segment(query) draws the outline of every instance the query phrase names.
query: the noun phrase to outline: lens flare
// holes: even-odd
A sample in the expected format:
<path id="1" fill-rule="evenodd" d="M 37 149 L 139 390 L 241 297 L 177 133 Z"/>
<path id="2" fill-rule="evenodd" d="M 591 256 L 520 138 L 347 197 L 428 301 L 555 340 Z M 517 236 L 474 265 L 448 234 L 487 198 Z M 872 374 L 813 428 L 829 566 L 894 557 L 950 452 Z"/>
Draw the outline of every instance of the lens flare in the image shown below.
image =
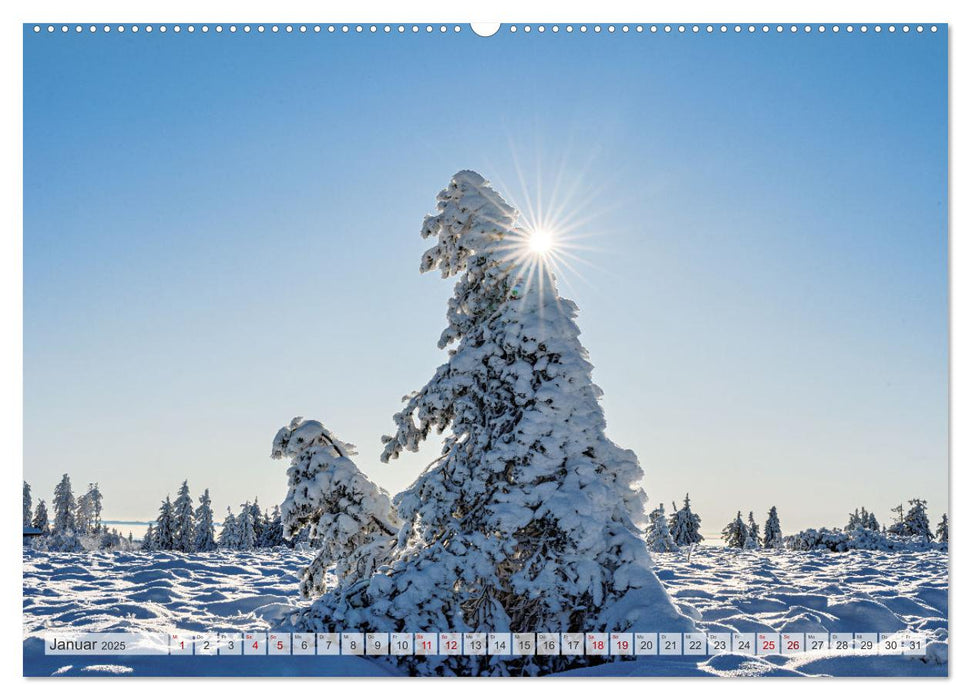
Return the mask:
<path id="1" fill-rule="evenodd" d="M 531 232 L 528 243 L 529 249 L 534 253 L 544 255 L 552 251 L 554 247 L 555 240 L 553 234 L 549 230 L 543 229 L 538 229 Z"/>

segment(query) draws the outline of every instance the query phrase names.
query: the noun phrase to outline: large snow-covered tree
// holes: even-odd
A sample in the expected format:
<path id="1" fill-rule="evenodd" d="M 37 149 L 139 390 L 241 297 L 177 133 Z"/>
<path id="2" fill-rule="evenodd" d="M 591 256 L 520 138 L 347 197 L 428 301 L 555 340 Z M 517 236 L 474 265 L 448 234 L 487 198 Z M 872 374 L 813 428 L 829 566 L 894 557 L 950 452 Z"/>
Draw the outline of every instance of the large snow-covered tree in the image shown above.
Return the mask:
<path id="1" fill-rule="evenodd" d="M 689 494 L 686 493 L 682 506 L 679 510 L 672 502 L 673 513 L 670 518 L 669 527 L 670 532 L 676 544 L 680 546 L 688 546 L 699 543 L 704 539 L 700 532 L 700 517 L 691 510 Z"/>
<path id="2" fill-rule="evenodd" d="M 784 548 L 784 541 L 776 506 L 771 506 L 764 528 L 764 533 L 762 542 L 762 546 L 767 549 L 780 549 Z"/>
<path id="3" fill-rule="evenodd" d="M 45 535 L 50 534 L 50 527 L 48 519 L 48 514 L 45 501 L 43 499 L 39 499 L 35 510 L 31 526 L 40 530 Z"/>
<path id="4" fill-rule="evenodd" d="M 723 528 L 722 533 L 722 537 L 727 547 L 736 548 L 744 548 L 749 537 L 749 533 L 748 528 L 742 518 L 740 510 L 738 512 L 736 518 Z"/>
<path id="5" fill-rule="evenodd" d="M 416 451 L 433 430 L 446 434 L 441 455 L 393 502 L 402 524 L 386 559 L 368 579 L 351 579 L 320 597 L 300 622 L 316 629 L 566 631 L 649 629 L 690 630 L 694 626 L 678 612 L 657 579 L 639 526 L 645 523 L 645 493 L 637 486 L 643 475 L 634 452 L 620 448 L 606 437 L 600 390 L 591 379 L 592 366 L 579 339 L 576 304 L 560 297 L 549 264 L 528 250 L 528 233 L 520 224 L 519 215 L 479 174 L 462 170 L 438 196 L 438 211 L 425 219 L 421 235 L 435 242 L 422 258 L 420 270 L 457 278 L 439 348 L 448 348 L 448 358 L 423 388 L 405 397 L 405 406 L 394 418 L 395 434 L 385 437 L 384 461 L 398 457 L 403 450 Z M 496 663 L 495 672 L 542 672 L 592 660 L 537 656 Z M 434 664 L 459 672 L 476 672 L 483 660 L 467 656 L 434 660 L 402 656 L 402 664 Z"/>
<path id="6" fill-rule="evenodd" d="M 76 504 L 69 475 L 65 474 L 55 488 L 53 504 L 54 510 L 54 521 L 53 530 L 56 535 L 69 532 L 73 533 L 76 529 L 75 516 Z"/>
<path id="7" fill-rule="evenodd" d="M 216 538 L 211 500 L 208 488 L 199 499 L 199 505 L 195 512 L 195 529 L 193 543 L 193 550 L 200 552 L 214 551 L 218 546 Z"/>
<path id="8" fill-rule="evenodd" d="M 174 547 L 174 540 L 175 524 L 172 503 L 168 495 L 160 506 L 159 514 L 155 524 L 154 539 L 155 548 L 159 550 L 172 550 Z"/>
<path id="9" fill-rule="evenodd" d="M 195 538 L 195 523 L 193 503 L 187 481 L 184 480 L 178 491 L 177 497 L 173 505 L 173 548 L 179 551 L 186 552 L 194 552 Z"/>
<path id="10" fill-rule="evenodd" d="M 669 529 L 667 518 L 665 514 L 663 503 L 655 510 L 651 512 L 648 518 L 648 525 L 646 541 L 649 550 L 653 552 L 677 552 L 679 548 Z"/>
<path id="11" fill-rule="evenodd" d="M 33 512 L 31 489 L 30 485 L 24 480 L 23 483 L 23 527 L 31 527 Z"/>

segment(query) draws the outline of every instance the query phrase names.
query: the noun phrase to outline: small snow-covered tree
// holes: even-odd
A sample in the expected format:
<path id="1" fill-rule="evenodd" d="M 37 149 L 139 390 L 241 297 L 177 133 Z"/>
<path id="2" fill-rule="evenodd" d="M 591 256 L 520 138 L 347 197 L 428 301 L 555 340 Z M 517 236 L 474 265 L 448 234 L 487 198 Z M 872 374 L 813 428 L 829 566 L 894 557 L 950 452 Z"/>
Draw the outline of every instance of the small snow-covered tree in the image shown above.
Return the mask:
<path id="1" fill-rule="evenodd" d="M 672 504 L 673 512 L 670 519 L 669 528 L 675 543 L 680 546 L 689 546 L 700 542 L 704 539 L 700 532 L 700 517 L 691 511 L 689 495 L 686 493 L 682 507 L 678 509 Z"/>
<path id="2" fill-rule="evenodd" d="M 312 629 L 507 631 L 555 630 L 564 631 L 651 629 L 693 630 L 693 624 L 678 612 L 655 575 L 639 526 L 645 523 L 645 494 L 637 486 L 643 475 L 635 455 L 607 439 L 599 388 L 591 381 L 592 366 L 579 339 L 576 304 L 560 297 L 549 265 L 528 250 L 529 233 L 519 224 L 519 214 L 477 173 L 462 170 L 439 195 L 437 213 L 426 217 L 421 234 L 435 243 L 422 257 L 421 270 L 458 278 L 447 312 L 448 324 L 438 343 L 449 355 L 424 387 L 406 396 L 404 408 L 394 417 L 395 433 L 385 437 L 384 461 L 396 458 L 405 450 L 416 452 L 433 430 L 445 434 L 441 455 L 394 502 L 401 525 L 392 548 L 368 578 L 347 576 L 332 590 L 326 591 L 296 623 Z M 496 660 L 473 656 L 448 656 L 436 658 L 398 657 L 408 670 L 476 674 L 484 668 L 493 673 L 541 673 L 596 661 L 590 657 L 540 656 Z"/>
<path id="3" fill-rule="evenodd" d="M 254 548 L 258 547 L 263 538 L 263 532 L 265 525 L 265 516 L 258 502 L 258 498 L 255 498 L 253 503 L 250 505 L 250 509 L 253 533 Z"/>
<path id="4" fill-rule="evenodd" d="M 232 550 L 239 549 L 239 539 L 237 521 L 229 506 L 227 509 L 227 514 L 224 518 L 219 536 L 218 543 L 220 548 Z"/>
<path id="5" fill-rule="evenodd" d="M 45 501 L 41 498 L 37 504 L 31 526 L 40 530 L 45 536 L 50 534 L 50 527 L 48 519 L 48 515 Z"/>
<path id="6" fill-rule="evenodd" d="M 722 531 L 722 538 L 725 542 L 727 547 L 734 548 L 743 548 L 749 538 L 748 528 L 742 518 L 740 510 L 738 512 L 736 518 L 727 525 Z"/>
<path id="7" fill-rule="evenodd" d="M 174 538 L 175 526 L 173 508 L 169 496 L 166 496 L 160 507 L 158 519 L 157 517 L 154 538 L 155 549 L 168 551 L 174 549 Z"/>
<path id="8" fill-rule="evenodd" d="M 754 514 L 751 510 L 748 515 L 747 530 L 747 537 L 744 547 L 747 549 L 754 549 L 759 547 L 760 543 L 760 534 L 759 527 L 755 521 Z"/>
<path id="9" fill-rule="evenodd" d="M 53 505 L 54 509 L 54 522 L 53 531 L 57 534 L 76 531 L 75 514 L 76 504 L 69 475 L 64 474 L 61 480 L 55 488 Z"/>
<path id="10" fill-rule="evenodd" d="M 97 482 L 89 484 L 87 495 L 89 503 L 90 513 L 90 524 L 89 531 L 95 533 L 102 531 L 102 525 L 103 497 Z"/>
<path id="11" fill-rule="evenodd" d="M 286 544 L 284 537 L 283 530 L 282 515 L 279 506 L 274 506 L 272 510 L 267 515 L 265 524 L 259 545 L 260 547 L 267 548 L 282 546 Z"/>
<path id="12" fill-rule="evenodd" d="M 926 542 L 932 539 L 932 533 L 930 523 L 926 511 L 927 500 L 916 498 L 909 501 L 910 508 L 904 517 L 902 530 L 900 534 L 913 537 L 920 537 Z"/>
<path id="13" fill-rule="evenodd" d="M 649 550 L 653 552 L 673 552 L 679 549 L 670 531 L 664 509 L 663 503 L 649 515 L 649 523 L 647 535 L 647 545 Z"/>
<path id="14" fill-rule="evenodd" d="M 91 533 L 92 529 L 93 506 L 89 493 L 84 493 L 76 499 L 75 520 L 76 530 L 78 534 L 86 535 Z"/>
<path id="15" fill-rule="evenodd" d="M 887 533 L 903 536 L 906 534 L 906 527 L 904 523 L 904 507 L 902 503 L 890 509 L 893 514 L 894 512 L 894 521 L 887 529 Z"/>
<path id="16" fill-rule="evenodd" d="M 23 484 L 23 528 L 32 527 L 33 512 L 31 490 L 30 486 L 24 479 Z"/>
<path id="17" fill-rule="evenodd" d="M 155 534 L 153 525 L 149 523 L 142 541 L 140 547 L 142 551 L 152 551 L 156 549 L 155 544 Z"/>
<path id="18" fill-rule="evenodd" d="M 173 505 L 173 548 L 179 551 L 186 552 L 194 552 L 195 538 L 195 523 L 193 502 L 190 493 L 187 481 L 185 479 L 179 489 L 177 497 Z"/>
<path id="19" fill-rule="evenodd" d="M 875 513 L 871 511 L 868 515 L 867 522 L 863 525 L 866 529 L 880 533 L 881 527 L 877 519 Z"/>
<path id="20" fill-rule="evenodd" d="M 844 530 L 849 531 L 861 527 L 862 522 L 860 512 L 858 507 L 853 512 L 849 514 L 849 518 L 848 523 Z"/>
<path id="21" fill-rule="evenodd" d="M 216 538 L 211 499 L 207 488 L 199 500 L 200 504 L 195 512 L 195 529 L 193 543 L 193 550 L 200 552 L 207 552 L 214 551 L 218 546 Z"/>
<path id="22" fill-rule="evenodd" d="M 250 550 L 254 548 L 256 540 L 255 535 L 252 508 L 250 502 L 240 505 L 240 515 L 236 518 L 237 540 L 237 549 L 244 550 Z"/>
<path id="23" fill-rule="evenodd" d="M 940 522 L 937 526 L 935 535 L 938 542 L 947 545 L 949 540 L 949 528 L 948 517 L 946 513 L 944 513 Z"/>
<path id="24" fill-rule="evenodd" d="M 288 457 L 292 466 L 288 469 L 289 489 L 281 509 L 283 536 L 292 538 L 305 527 L 310 527 L 309 540 L 321 549 L 302 575 L 301 591 L 306 597 L 325 591 L 325 572 L 332 567 L 337 580 L 368 577 L 385 557 L 394 542 L 400 526 L 388 495 L 361 472 L 351 458 L 356 452 L 353 445 L 338 440 L 320 422 L 297 417 L 278 432 L 274 440 L 271 456 L 277 459 Z"/>
<path id="25" fill-rule="evenodd" d="M 764 534 L 762 544 L 764 548 L 771 549 L 780 549 L 784 547 L 784 541 L 776 506 L 772 506 L 769 511 L 767 520 L 765 524 Z"/>

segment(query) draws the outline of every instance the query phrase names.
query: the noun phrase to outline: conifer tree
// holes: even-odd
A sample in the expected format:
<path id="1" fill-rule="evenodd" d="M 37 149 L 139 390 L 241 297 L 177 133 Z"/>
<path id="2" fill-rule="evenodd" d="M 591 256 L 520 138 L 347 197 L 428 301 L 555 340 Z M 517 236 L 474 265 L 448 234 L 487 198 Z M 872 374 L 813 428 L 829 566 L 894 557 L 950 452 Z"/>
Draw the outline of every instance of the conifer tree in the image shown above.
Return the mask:
<path id="1" fill-rule="evenodd" d="M 208 488 L 199 499 L 200 504 L 195 512 L 195 529 L 193 545 L 194 550 L 200 552 L 207 552 L 214 551 L 218 546 L 216 538 L 212 507 Z"/>
<path id="2" fill-rule="evenodd" d="M 240 506 L 240 514 L 236 521 L 237 531 L 237 548 L 241 550 L 250 550 L 254 549 L 256 542 L 254 527 L 252 506 L 248 501 Z"/>
<path id="3" fill-rule="evenodd" d="M 33 512 L 31 490 L 30 486 L 24 479 L 23 484 L 23 528 L 32 527 Z"/>
<path id="4" fill-rule="evenodd" d="M 748 515 L 747 530 L 747 536 L 745 544 L 745 548 L 750 549 L 758 548 L 760 544 L 760 535 L 759 528 L 754 519 L 754 514 L 751 510 Z"/>
<path id="5" fill-rule="evenodd" d="M 35 528 L 40 530 L 43 535 L 50 535 L 50 527 L 48 519 L 48 515 L 45 500 L 39 499 L 37 505 L 31 525 Z"/>
<path id="6" fill-rule="evenodd" d="M 239 549 L 239 542 L 237 522 L 235 517 L 230 507 L 227 507 L 227 515 L 225 516 L 219 536 L 218 543 L 220 548 L 232 550 Z"/>
<path id="7" fill-rule="evenodd" d="M 155 548 L 155 534 L 153 525 L 149 523 L 142 541 L 141 546 L 141 551 L 153 551 Z"/>
<path id="8" fill-rule="evenodd" d="M 76 529 L 75 516 L 76 504 L 69 476 L 65 473 L 54 491 L 54 524 L 53 528 L 54 534 L 74 533 Z"/>
<path id="9" fill-rule="evenodd" d="M 903 536 L 914 536 L 922 538 L 925 542 L 929 542 L 932 538 L 932 533 L 930 523 L 926 511 L 927 500 L 916 498 L 909 501 L 910 508 L 904 518 L 902 532 Z"/>
<path id="10" fill-rule="evenodd" d="M 948 517 L 946 513 L 944 513 L 941 520 L 936 529 L 935 535 L 938 542 L 947 545 L 949 541 L 949 528 Z"/>
<path id="11" fill-rule="evenodd" d="M 700 532 L 700 517 L 691 511 L 689 495 L 686 493 L 682 507 L 678 510 L 672 502 L 673 513 L 670 519 L 669 529 L 676 544 L 680 546 L 688 546 L 701 542 L 704 538 Z"/>
<path id="12" fill-rule="evenodd" d="M 748 528 L 742 518 L 740 510 L 738 512 L 736 518 L 727 525 L 722 531 L 722 537 L 725 542 L 727 547 L 734 548 L 743 548 L 749 538 Z"/>
<path id="13" fill-rule="evenodd" d="M 367 630 L 529 631 L 539 629 L 566 631 L 649 629 L 691 630 L 694 626 L 678 612 L 660 584 L 638 528 L 645 523 L 645 494 L 637 486 L 643 475 L 635 455 L 607 439 L 599 389 L 591 379 L 592 366 L 578 336 L 576 304 L 560 297 L 549 264 L 528 249 L 528 232 L 519 225 L 519 214 L 477 173 L 462 170 L 438 196 L 438 211 L 425 219 L 421 236 L 435 240 L 421 261 L 421 270 L 458 278 L 447 312 L 448 324 L 438 343 L 449 355 L 423 388 L 405 397 L 405 406 L 394 418 L 396 432 L 384 438 L 383 461 L 397 458 L 403 450 L 416 451 L 433 430 L 446 434 L 441 454 L 395 501 L 395 517 L 402 523 L 386 556 L 366 580 L 349 576 L 319 598 L 303 618 L 313 629 L 341 626 Z M 489 662 L 493 672 L 545 672 L 588 661 L 555 656 Z M 454 672 L 475 673 L 484 660 L 474 656 L 430 658 L 400 657 L 414 671 L 435 663 Z M 283 522 L 292 536 L 297 530 L 288 520 L 286 503 Z M 299 495 L 302 483 L 290 484 Z"/>
<path id="14" fill-rule="evenodd" d="M 784 542 L 780 523 L 776 506 L 772 506 L 769 511 L 767 520 L 765 526 L 763 540 L 763 547 L 769 549 L 780 549 L 784 547 Z"/>
<path id="15" fill-rule="evenodd" d="M 154 544 L 156 549 L 166 551 L 174 549 L 174 538 L 175 524 L 172 504 L 168 495 L 166 498 L 161 505 L 156 523 L 154 537 Z"/>
<path id="16" fill-rule="evenodd" d="M 97 533 L 102 530 L 102 523 L 101 516 L 103 508 L 103 497 L 100 491 L 99 484 L 96 482 L 89 484 L 87 495 L 88 496 L 90 511 L 90 528 L 92 532 Z"/>
<path id="17" fill-rule="evenodd" d="M 187 481 L 185 479 L 179 489 L 178 494 L 173 506 L 173 548 L 179 551 L 186 552 L 194 552 L 195 536 L 194 508 Z"/>
<path id="18" fill-rule="evenodd" d="M 664 509 L 663 503 L 649 515 L 649 523 L 647 538 L 647 545 L 649 550 L 653 552 L 671 552 L 678 551 L 678 546 L 675 541 L 670 532 Z"/>

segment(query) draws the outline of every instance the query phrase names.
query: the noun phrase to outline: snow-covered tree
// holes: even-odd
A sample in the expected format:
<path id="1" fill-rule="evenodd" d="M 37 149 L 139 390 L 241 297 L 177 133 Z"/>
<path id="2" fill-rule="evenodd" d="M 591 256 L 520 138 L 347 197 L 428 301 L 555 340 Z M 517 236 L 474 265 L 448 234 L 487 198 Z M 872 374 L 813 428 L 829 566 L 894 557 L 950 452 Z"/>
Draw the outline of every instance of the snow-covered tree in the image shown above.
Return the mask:
<path id="1" fill-rule="evenodd" d="M 760 534 L 759 527 L 755 521 L 754 514 L 751 510 L 748 516 L 747 529 L 748 533 L 744 547 L 747 549 L 754 549 L 759 547 L 760 543 Z"/>
<path id="2" fill-rule="evenodd" d="M 76 499 L 75 519 L 76 531 L 80 534 L 85 535 L 91 533 L 93 512 L 90 497 L 88 493 L 84 493 Z"/>
<path id="3" fill-rule="evenodd" d="M 849 514 L 849 518 L 847 526 L 844 529 L 847 531 L 853 530 L 861 527 L 861 516 L 858 508 Z"/>
<path id="4" fill-rule="evenodd" d="M 449 349 L 448 358 L 423 388 L 405 397 L 405 407 L 395 416 L 396 432 L 384 438 L 383 461 L 417 449 L 433 430 L 446 433 L 441 455 L 394 501 L 401 524 L 393 546 L 368 579 L 350 576 L 319 598 L 301 619 L 312 629 L 529 631 L 542 628 L 566 631 L 648 629 L 692 630 L 691 622 L 679 614 L 659 582 L 638 527 L 645 522 L 645 493 L 636 487 L 643 474 L 634 455 L 606 438 L 604 416 L 586 352 L 579 340 L 575 304 L 559 297 L 551 270 L 541 257 L 528 252 L 528 232 L 519 226 L 519 214 L 476 173 L 462 170 L 438 196 L 438 212 L 426 218 L 421 235 L 436 242 L 423 256 L 420 270 L 458 277 L 439 347 Z M 539 673 L 593 660 L 556 656 L 488 661 L 493 672 Z M 476 673 L 485 660 L 478 656 L 428 658 L 399 657 L 412 670 L 442 665 L 455 672 Z"/>
<path id="5" fill-rule="evenodd" d="M 23 483 L 23 527 L 31 527 L 33 516 L 31 489 L 30 485 L 24 480 Z"/>
<path id="6" fill-rule="evenodd" d="M 39 529 L 44 536 L 50 534 L 50 527 L 48 519 L 48 515 L 45 501 L 41 498 L 37 504 L 32 522 L 31 523 L 32 527 Z"/>
<path id="7" fill-rule="evenodd" d="M 199 500 L 200 504 L 195 512 L 195 528 L 193 544 L 193 550 L 200 552 L 208 552 L 217 549 L 217 543 L 209 490 L 207 488 Z"/>
<path id="8" fill-rule="evenodd" d="M 232 550 L 239 549 L 239 540 L 237 523 L 236 519 L 231 510 L 231 508 L 227 507 L 227 514 L 224 518 L 219 536 L 218 543 L 220 548 Z"/>
<path id="9" fill-rule="evenodd" d="M 187 481 L 185 479 L 179 489 L 177 497 L 173 505 L 173 548 L 179 551 L 186 552 L 194 552 L 195 535 L 194 508 Z"/>
<path id="10" fill-rule="evenodd" d="M 647 534 L 647 545 L 649 550 L 653 552 L 669 552 L 678 551 L 678 547 L 670 531 L 664 509 L 663 503 L 649 515 L 649 522 Z"/>
<path id="11" fill-rule="evenodd" d="M 764 548 L 771 549 L 780 549 L 784 547 L 784 542 L 780 523 L 776 506 L 772 506 L 769 511 L 767 520 L 765 524 L 764 533 L 762 544 Z"/>
<path id="12" fill-rule="evenodd" d="M 100 491 L 99 484 L 96 482 L 89 484 L 87 494 L 90 510 L 90 531 L 96 533 L 102 531 L 102 522 L 101 518 L 103 507 L 103 497 Z"/>
<path id="13" fill-rule="evenodd" d="M 174 541 L 175 525 L 173 507 L 168 495 L 160 506 L 159 515 L 156 521 L 154 536 L 154 544 L 156 549 L 161 550 L 172 550 L 174 547 Z"/>
<path id="14" fill-rule="evenodd" d="M 938 542 L 947 545 L 949 541 L 949 528 L 948 517 L 946 513 L 944 513 L 940 522 L 937 526 L 935 535 Z"/>
<path id="15" fill-rule="evenodd" d="M 680 546 L 689 546 L 700 542 L 704 539 L 700 532 L 700 517 L 691 511 L 689 495 L 686 493 L 682 507 L 678 510 L 672 502 L 672 513 L 669 524 L 670 532 L 676 544 Z"/>
<path id="16" fill-rule="evenodd" d="M 893 514 L 894 512 L 894 522 L 887 528 L 887 532 L 891 534 L 904 535 L 906 530 L 904 523 L 904 507 L 902 503 L 890 509 Z"/>
<path id="17" fill-rule="evenodd" d="M 152 551 L 156 549 L 155 544 L 155 534 L 153 525 L 150 523 L 147 528 L 141 544 L 141 551 Z"/>
<path id="18" fill-rule="evenodd" d="M 255 546 L 256 540 L 254 528 L 253 513 L 251 503 L 247 502 L 241 505 L 240 514 L 236 520 L 237 538 L 237 549 L 244 550 L 252 550 Z"/>
<path id="19" fill-rule="evenodd" d="M 253 503 L 250 506 L 250 510 L 253 533 L 254 548 L 258 547 L 263 537 L 263 532 L 265 525 L 265 516 L 261 508 L 258 503 L 258 498 L 255 498 Z"/>
<path id="20" fill-rule="evenodd" d="M 931 540 L 933 536 L 929 520 L 926 511 L 927 500 L 917 498 L 909 501 L 910 508 L 904 517 L 903 522 L 903 526 L 901 534 L 905 536 L 916 536 L 922 538 L 925 542 Z"/>
<path id="21" fill-rule="evenodd" d="M 53 530 L 56 534 L 76 531 L 75 514 L 76 504 L 69 475 L 64 474 L 61 480 L 55 488 L 53 505 L 54 509 L 54 523 Z"/>
<path id="22" fill-rule="evenodd" d="M 332 566 L 338 581 L 353 576 L 357 578 L 370 576 L 378 562 L 383 561 L 397 534 L 400 526 L 387 494 L 361 473 L 351 458 L 356 453 L 353 445 L 337 440 L 320 422 L 297 417 L 279 431 L 274 440 L 271 456 L 277 459 L 288 457 L 291 463 L 288 473 L 289 489 L 281 510 L 284 537 L 292 538 L 305 527 L 310 527 L 309 539 L 321 549 L 302 575 L 301 591 L 306 597 L 325 591 L 325 574 Z"/>
<path id="23" fill-rule="evenodd" d="M 283 530 L 282 515 L 279 506 L 276 506 L 267 514 L 264 528 L 258 546 L 264 548 L 270 548 L 280 546 L 284 546 L 286 543 L 284 537 Z"/>
<path id="24" fill-rule="evenodd" d="M 749 538 L 748 528 L 742 518 L 740 510 L 738 512 L 736 518 L 727 525 L 722 531 L 722 538 L 725 542 L 727 547 L 736 548 L 743 548 Z"/>
<path id="25" fill-rule="evenodd" d="M 864 525 L 865 528 L 872 531 L 878 532 L 882 529 L 878 521 L 877 521 L 875 513 L 871 511 L 868 515 L 868 517 Z"/>

